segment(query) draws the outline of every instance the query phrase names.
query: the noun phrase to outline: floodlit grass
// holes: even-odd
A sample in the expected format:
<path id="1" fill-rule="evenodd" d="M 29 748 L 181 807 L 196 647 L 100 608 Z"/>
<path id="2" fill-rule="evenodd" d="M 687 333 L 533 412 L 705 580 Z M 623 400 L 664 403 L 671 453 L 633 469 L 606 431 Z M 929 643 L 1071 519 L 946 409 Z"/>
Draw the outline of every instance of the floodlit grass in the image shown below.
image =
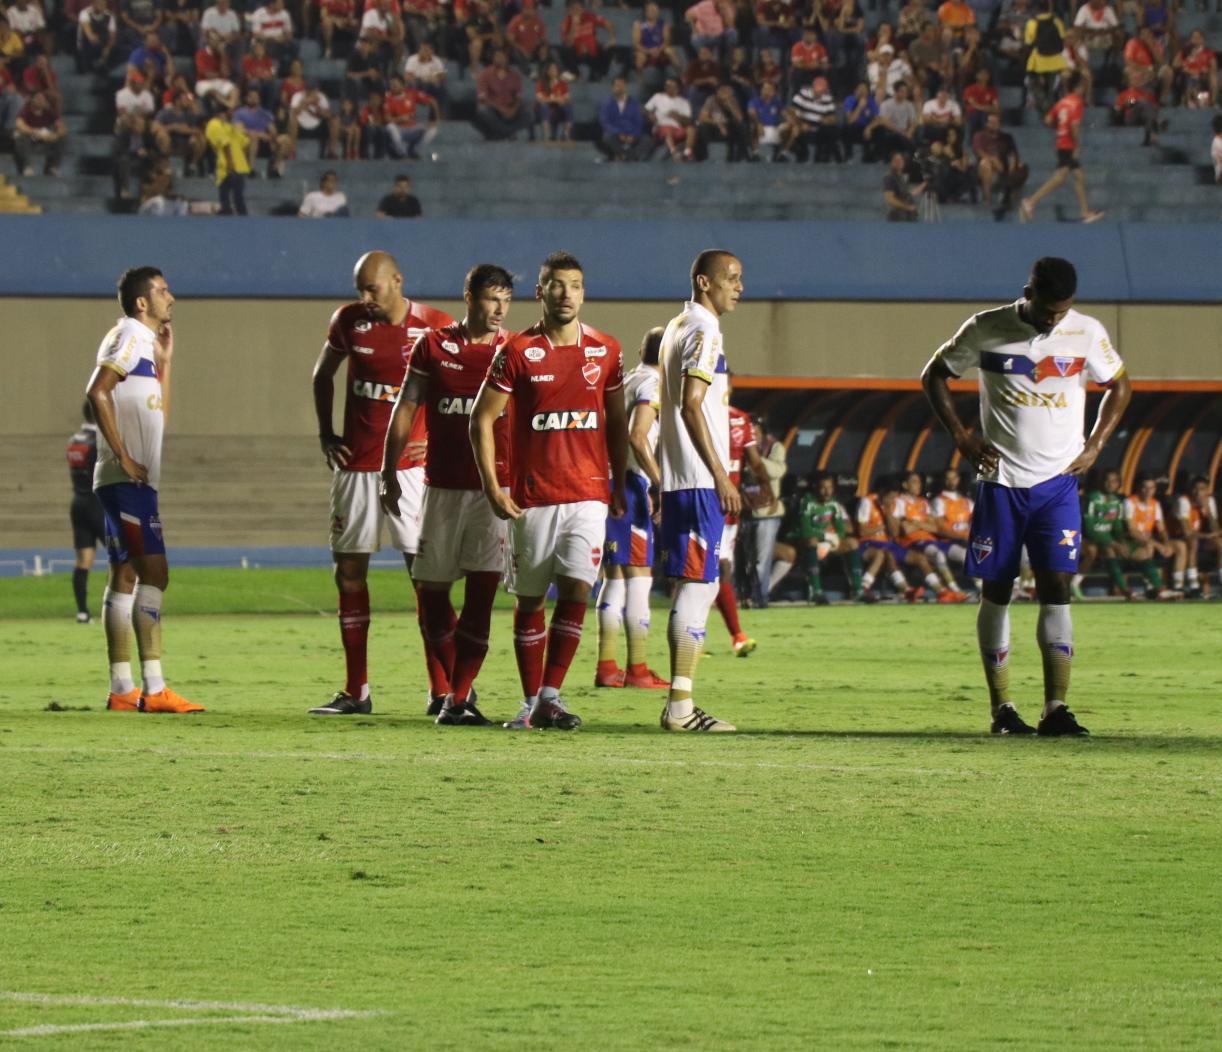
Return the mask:
<path id="1" fill-rule="evenodd" d="M 325 571 L 179 571 L 166 598 L 165 665 L 172 686 L 211 709 L 200 718 L 106 713 L 102 628 L 75 626 L 64 578 L 0 582 L 0 764 L 5 790 L 0 816 L 0 989 L 68 997 L 223 1002 L 231 1008 L 144 1004 L 46 1004 L 0 997 L 0 1045 L 15 1028 L 172 1021 L 189 1025 L 12 1037 L 14 1048 L 326 1049 L 1215 1048 L 1221 979 L 1218 859 L 1222 857 L 1222 604 L 1078 607 L 1073 709 L 1094 734 L 1088 741 L 991 739 L 969 608 L 775 609 L 743 615 L 761 648 L 747 661 L 731 657 L 718 622 L 696 684 L 700 699 L 745 732 L 700 739 L 657 731 L 660 693 L 593 690 L 593 613 L 566 695 L 587 726 L 574 734 L 435 728 L 424 718 L 419 640 L 401 572 L 376 575 L 371 656 L 375 717 L 325 720 L 303 714 L 341 683 L 335 617 Z M 484 712 L 505 719 L 519 698 L 507 614 L 499 613 L 480 691 Z M 1033 607 L 1015 607 L 1013 665 L 1021 711 L 1034 721 L 1039 690 Z M 379 1014 L 282 1023 L 255 1005 Z M 654 666 L 664 670 L 664 641 L 656 631 Z"/>

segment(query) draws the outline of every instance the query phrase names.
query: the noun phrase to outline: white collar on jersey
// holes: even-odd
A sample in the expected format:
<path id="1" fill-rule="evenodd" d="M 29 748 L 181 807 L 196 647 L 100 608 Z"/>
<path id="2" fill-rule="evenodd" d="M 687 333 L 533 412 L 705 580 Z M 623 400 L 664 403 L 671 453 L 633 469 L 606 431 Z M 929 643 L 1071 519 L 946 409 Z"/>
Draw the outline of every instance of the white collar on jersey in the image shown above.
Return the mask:
<path id="1" fill-rule="evenodd" d="M 720 324 L 718 316 L 707 308 L 693 300 L 688 300 L 685 304 L 685 309 L 691 312 L 701 315 L 719 329 Z"/>

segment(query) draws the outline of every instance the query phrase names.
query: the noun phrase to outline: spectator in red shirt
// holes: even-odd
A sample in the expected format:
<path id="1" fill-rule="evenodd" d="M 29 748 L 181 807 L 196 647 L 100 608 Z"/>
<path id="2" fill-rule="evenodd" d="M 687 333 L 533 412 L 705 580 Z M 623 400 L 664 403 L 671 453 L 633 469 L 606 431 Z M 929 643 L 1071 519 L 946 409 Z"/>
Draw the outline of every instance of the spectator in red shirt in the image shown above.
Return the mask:
<path id="1" fill-rule="evenodd" d="M 1192 31 L 1186 44 L 1174 60 L 1173 65 L 1177 78 L 1176 87 L 1178 96 L 1184 106 L 1196 108 L 1213 108 L 1218 102 L 1218 71 L 1215 53 L 1207 46 L 1202 31 L 1198 29 Z"/>
<path id="2" fill-rule="evenodd" d="M 383 93 L 373 90 L 359 111 L 358 122 L 361 128 L 361 151 L 363 157 L 371 159 L 383 159 L 386 154 L 386 118 Z"/>
<path id="3" fill-rule="evenodd" d="M 975 134 L 984 128 L 990 115 L 1001 115 L 998 92 L 992 85 L 990 72 L 983 68 L 977 71 L 975 82 L 963 90 L 966 134 L 969 142 L 974 138 Z"/>
<path id="4" fill-rule="evenodd" d="M 792 45 L 790 52 L 791 86 L 793 93 L 811 84 L 816 76 L 828 74 L 829 67 L 828 52 L 818 39 L 815 27 L 807 26 L 803 31 L 802 38 Z"/>
<path id="5" fill-rule="evenodd" d="M 38 54 L 22 73 L 22 92 L 27 98 L 38 92 L 42 93 L 53 109 L 58 113 L 62 107 L 62 95 L 59 89 L 58 77 L 51 65 L 49 57 L 45 54 Z"/>
<path id="6" fill-rule="evenodd" d="M 1143 146 L 1158 145 L 1158 118 L 1159 108 L 1157 100 L 1148 90 L 1129 82 L 1124 90 L 1118 94 L 1113 109 L 1114 117 L 1117 123 L 1126 126 L 1142 126 L 1145 131 Z"/>
<path id="7" fill-rule="evenodd" d="M 985 127 L 973 136 L 971 146 L 977 160 L 977 170 L 981 185 L 983 204 L 988 207 L 992 202 L 992 194 L 995 187 L 1001 191 L 1002 195 L 1000 210 L 1002 215 L 1012 206 L 1012 197 L 1025 183 L 1029 174 L 1028 166 L 1022 162 L 1013 138 L 1002 130 L 1000 113 L 992 113 L 987 116 Z"/>
<path id="8" fill-rule="evenodd" d="M 1076 74 L 1071 73 L 1066 79 L 1065 95 L 1049 110 L 1044 123 L 1056 129 L 1055 147 L 1057 158 L 1057 170 L 1032 196 L 1021 201 L 1020 212 L 1023 221 L 1030 221 L 1039 202 L 1059 187 L 1071 173 L 1083 223 L 1093 223 L 1103 218 L 1104 212 L 1090 210 L 1086 192 L 1084 175 L 1080 166 L 1080 128 L 1086 105 L 1079 93 L 1080 81 Z"/>
<path id="9" fill-rule="evenodd" d="M 440 111 L 436 100 L 432 96 L 417 89 L 413 82 L 409 84 L 407 78 L 395 75 L 390 78 L 390 89 L 385 97 L 386 131 L 387 147 L 392 157 L 400 158 L 405 155 L 414 159 L 419 159 L 418 147 L 428 130 L 436 130 L 441 118 Z M 431 115 L 427 129 L 419 126 L 417 120 L 417 109 L 421 106 L 429 107 Z"/>
<path id="10" fill-rule="evenodd" d="M 1174 74 L 1172 67 L 1166 61 L 1166 49 L 1151 27 L 1145 27 L 1126 43 L 1123 54 L 1126 75 L 1131 85 L 1149 88 L 1161 104 L 1170 88 Z"/>
<path id="11" fill-rule="evenodd" d="M 547 44 L 547 26 L 536 10 L 535 0 L 522 0 L 522 8 L 508 23 L 505 34 L 510 48 L 511 61 L 521 68 L 529 70 L 537 63 L 541 46 Z"/>
<path id="12" fill-rule="evenodd" d="M 515 139 L 518 132 L 529 129 L 533 135 L 532 117 L 523 103 L 523 83 L 520 74 L 509 66 L 507 53 L 502 49 L 494 51 L 492 64 L 481 71 L 477 80 L 476 124 L 488 140 Z"/>
<path id="13" fill-rule="evenodd" d="M 607 74 L 616 42 L 614 27 L 606 18 L 584 8 L 581 0 L 569 0 L 566 14 L 561 26 L 561 56 L 567 70 L 575 76 L 579 74 L 580 64 L 585 63 L 589 70 L 589 80 L 598 81 Z M 606 33 L 605 45 L 599 38 L 600 29 Z"/>
<path id="14" fill-rule="evenodd" d="M 535 121 L 539 128 L 539 136 L 544 139 L 567 141 L 571 138 L 572 118 L 571 94 L 568 83 L 564 80 L 558 63 L 553 61 L 548 63 L 535 87 Z"/>
<path id="15" fill-rule="evenodd" d="M 711 48 L 703 47 L 698 49 L 696 57 L 688 63 L 683 76 L 685 90 L 694 115 L 700 113 L 706 100 L 716 91 L 722 80 L 724 72 L 722 66 L 715 58 Z"/>
<path id="16" fill-rule="evenodd" d="M 291 64 L 288 75 L 281 82 L 279 90 L 279 107 L 278 118 L 281 119 L 282 126 L 286 126 L 292 98 L 306 88 L 306 81 L 304 77 L 304 67 L 301 59 L 294 59 Z"/>
<path id="17" fill-rule="evenodd" d="M 210 29 L 206 34 L 204 45 L 196 51 L 194 60 L 196 73 L 195 92 L 210 112 L 236 109 L 239 99 L 238 90 L 230 76 L 229 59 L 219 35 Z"/>
<path id="18" fill-rule="evenodd" d="M 265 108 L 274 112 L 277 107 L 278 84 L 275 61 L 267 54 L 265 46 L 261 40 L 257 40 L 252 43 L 250 51 L 242 57 L 242 86 L 244 91 L 251 90 L 258 92 L 261 104 Z"/>
<path id="19" fill-rule="evenodd" d="M 14 157 L 17 169 L 22 175 L 28 177 L 34 175 L 33 154 L 37 152 L 45 153 L 44 171 L 46 175 L 57 176 L 62 156 L 64 140 L 67 134 L 66 128 L 58 112 L 41 92 L 35 92 L 17 114 L 14 133 Z"/>

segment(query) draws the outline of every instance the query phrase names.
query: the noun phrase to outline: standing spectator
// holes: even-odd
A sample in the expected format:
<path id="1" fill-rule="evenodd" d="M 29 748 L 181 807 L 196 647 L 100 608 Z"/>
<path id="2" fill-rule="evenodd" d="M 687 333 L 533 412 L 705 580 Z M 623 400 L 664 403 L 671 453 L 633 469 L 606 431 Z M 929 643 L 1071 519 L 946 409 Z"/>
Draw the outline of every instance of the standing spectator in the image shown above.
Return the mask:
<path id="1" fill-rule="evenodd" d="M 361 29 L 361 21 L 358 16 L 355 0 L 321 0 L 319 7 L 319 26 L 324 58 L 329 60 L 334 56 L 336 39 L 348 41 L 358 37 Z"/>
<path id="2" fill-rule="evenodd" d="M 1056 129 L 1055 147 L 1057 158 L 1057 169 L 1050 179 L 1029 198 L 1024 199 L 1020 207 L 1021 218 L 1026 222 L 1033 218 L 1035 208 L 1042 199 L 1060 186 L 1071 173 L 1083 223 L 1093 223 L 1103 218 L 1104 212 L 1089 209 L 1084 176 L 1080 164 L 1080 129 L 1085 107 L 1084 101 L 1078 93 L 1078 80 L 1072 75 L 1068 78 L 1066 94 L 1046 115 L 1045 123 Z"/>
<path id="3" fill-rule="evenodd" d="M 292 96 L 289 106 L 288 132 L 295 155 L 301 138 L 316 138 L 319 143 L 319 157 L 337 157 L 339 152 L 338 135 L 338 121 L 332 112 L 329 100 L 314 82 L 307 82 L 306 86 Z"/>
<path id="4" fill-rule="evenodd" d="M 727 161 L 737 162 L 747 159 L 750 153 L 750 131 L 742 109 L 730 85 L 724 83 L 704 104 L 697 119 L 693 156 L 698 161 L 708 160 L 708 145 L 712 142 L 725 142 L 727 146 Z"/>
<path id="5" fill-rule="evenodd" d="M 561 24 L 561 54 L 568 71 L 575 76 L 579 74 L 579 65 L 584 62 L 588 67 L 590 81 L 597 81 L 607 74 L 616 42 L 614 27 L 606 18 L 585 8 L 581 0 L 569 0 L 566 15 Z M 607 38 L 605 44 L 599 40 L 599 31 L 605 32 Z"/>
<path id="6" fill-rule="evenodd" d="M 338 189 L 338 176 L 334 170 L 328 170 L 320 177 L 320 189 L 306 193 L 298 212 L 298 217 L 317 218 L 346 217 L 350 215 L 346 195 Z"/>
<path id="7" fill-rule="evenodd" d="M 360 22 L 360 37 L 373 41 L 376 52 L 385 65 L 397 67 L 402 63 L 405 45 L 405 28 L 401 17 L 393 7 L 391 0 L 375 0 L 374 5 L 366 9 Z"/>
<path id="8" fill-rule="evenodd" d="M 26 102 L 7 67 L 7 59 L 0 55 L 0 136 L 11 135 L 15 126 L 18 114 Z"/>
<path id="9" fill-rule="evenodd" d="M 405 174 L 395 176 L 392 191 L 384 196 L 379 203 L 375 214 L 377 218 L 416 218 L 422 216 L 422 209 L 419 201 L 411 192 L 411 178 Z"/>
<path id="10" fill-rule="evenodd" d="M 1011 207 L 1013 194 L 1020 190 L 1027 180 L 1029 173 L 1028 166 L 1022 162 L 1013 138 L 1001 129 L 1001 119 L 998 113 L 988 115 L 985 128 L 973 135 L 971 146 L 977 160 L 977 170 L 981 185 L 983 202 L 987 206 L 991 204 L 994 186 L 1002 192 L 1001 209 L 1003 213 Z"/>
<path id="11" fill-rule="evenodd" d="M 17 169 L 22 175 L 28 177 L 35 174 L 32 162 L 34 153 L 45 153 L 44 171 L 47 175 L 58 176 L 67 130 L 57 111 L 40 91 L 31 96 L 19 112 L 15 123 L 14 142 L 14 158 Z"/>
<path id="12" fill-rule="evenodd" d="M 1194 108 L 1212 108 L 1218 103 L 1218 71 L 1215 53 L 1206 46 L 1204 36 L 1200 29 L 1193 29 L 1187 43 L 1174 59 L 1173 67 L 1177 77 L 1177 95 L 1183 105 Z"/>
<path id="13" fill-rule="evenodd" d="M 727 19 L 726 6 L 716 0 L 699 0 L 686 9 L 684 18 L 691 28 L 691 46 L 696 49 L 707 46 L 723 59 L 738 42 L 737 31 L 732 18 Z M 734 10 L 731 4 L 730 11 Z"/>
<path id="14" fill-rule="evenodd" d="M 413 78 L 418 89 L 435 97 L 443 117 L 447 112 L 446 66 L 444 61 L 435 54 L 432 44 L 426 40 L 421 43 L 417 52 L 406 59 L 403 71 L 405 75 Z"/>
<path id="15" fill-rule="evenodd" d="M 598 116 L 601 133 L 598 148 L 609 160 L 616 161 L 638 160 L 641 156 L 644 119 L 639 103 L 628 94 L 626 78 L 620 74 L 613 78 L 611 96 L 604 101 L 600 107 Z"/>
<path id="16" fill-rule="evenodd" d="M 146 44 L 150 35 L 158 35 L 162 24 L 162 17 L 159 0 L 121 0 L 118 8 L 120 32 L 120 44 L 126 49 L 135 50 L 143 40 Z"/>
<path id="17" fill-rule="evenodd" d="M 1052 106 L 1060 80 L 1067 67 L 1063 52 L 1065 36 L 1065 25 L 1054 11 L 1053 0 L 1039 0 L 1039 12 L 1025 23 L 1023 34 L 1024 43 L 1030 48 L 1026 63 L 1027 83 L 1037 110 L 1042 114 L 1046 114 Z"/>
<path id="18" fill-rule="evenodd" d="M 249 158 L 251 144 L 242 125 L 234 121 L 233 107 L 222 107 L 211 119 L 205 127 L 205 136 L 215 155 L 215 178 L 220 200 L 220 215 L 247 215 L 247 210 L 244 195 L 245 177 L 251 173 Z"/>
<path id="19" fill-rule="evenodd" d="M 290 119 L 293 98 L 299 93 L 305 91 L 308 85 L 304 76 L 304 65 L 300 59 L 294 59 L 290 65 L 289 73 L 280 81 L 278 92 L 279 98 L 277 110 L 277 119 L 282 127 L 287 127 Z"/>
<path id="20" fill-rule="evenodd" d="M 360 160 L 361 154 L 362 126 L 359 119 L 359 110 L 357 104 L 351 98 L 345 98 L 340 101 L 339 111 L 337 115 L 340 155 L 343 160 Z"/>
<path id="21" fill-rule="evenodd" d="M 263 41 L 268 53 L 277 63 L 278 69 L 282 72 L 297 56 L 298 46 L 294 36 L 293 16 L 285 9 L 283 0 L 268 0 L 265 4 L 254 11 L 249 18 L 249 28 L 252 41 L 257 39 Z"/>
<path id="22" fill-rule="evenodd" d="M 558 63 L 553 61 L 548 63 L 535 87 L 535 119 L 541 138 L 553 141 L 567 141 L 571 138 L 572 118 L 569 84 L 563 77 Z"/>
<path id="23" fill-rule="evenodd" d="M 251 88 L 246 92 L 244 105 L 234 112 L 232 121 L 243 129 L 249 142 L 248 155 L 249 170 L 253 172 L 256 159 L 261 153 L 268 157 L 267 175 L 270 179 L 282 177 L 284 163 L 292 148 L 290 137 L 277 131 L 274 115 L 262 105 L 258 92 Z"/>
<path id="24" fill-rule="evenodd" d="M 843 161 L 838 114 L 839 108 L 831 92 L 826 78 L 819 76 L 793 96 L 787 122 L 788 128 L 785 137 L 785 148 L 792 150 L 801 162 L 809 157 L 818 164 L 833 159 Z"/>
<path id="25" fill-rule="evenodd" d="M 419 159 L 418 147 L 429 131 L 435 132 L 440 120 L 440 113 L 436 100 L 431 96 L 416 89 L 413 83 L 408 85 L 403 77 L 391 76 L 390 88 L 384 100 L 386 119 L 386 135 L 389 153 L 393 157 Z M 428 107 L 432 114 L 426 129 L 417 124 L 417 110 L 421 106 Z"/>
<path id="26" fill-rule="evenodd" d="M 358 104 L 362 103 L 371 91 L 384 91 L 383 76 L 384 61 L 376 52 L 376 41 L 372 36 L 362 35 L 357 41 L 347 60 L 344 79 L 343 98 L 353 101 Z"/>
<path id="27" fill-rule="evenodd" d="M 1145 88 L 1136 86 L 1130 81 L 1124 90 L 1118 94 L 1113 109 L 1116 121 L 1123 126 L 1141 126 L 1144 130 L 1143 146 L 1158 145 L 1158 118 L 1159 108 L 1157 99 Z"/>
<path id="28" fill-rule="evenodd" d="M 751 156 L 758 157 L 761 146 L 772 147 L 772 161 L 782 160 L 782 132 L 784 105 L 778 94 L 776 85 L 771 81 L 765 81 L 760 84 L 757 94 L 748 103 L 747 111 L 751 126 Z"/>
<path id="29" fill-rule="evenodd" d="M 719 62 L 714 58 L 712 50 L 707 47 L 700 47 L 695 58 L 688 63 L 684 73 L 684 83 L 688 100 L 692 107 L 693 113 L 699 114 L 708 98 L 716 91 L 722 80 L 723 71 Z"/>
<path id="30" fill-rule="evenodd" d="M 157 115 L 153 125 L 153 135 L 157 150 L 162 157 L 181 156 L 184 161 L 184 175 L 192 176 L 200 164 L 207 146 L 197 103 L 188 91 L 179 91 Z"/>
<path id="31" fill-rule="evenodd" d="M 518 132 L 532 128 L 531 116 L 523 105 L 523 83 L 519 73 L 509 67 L 507 54 L 503 49 L 494 52 L 492 65 L 482 70 L 477 79 L 477 101 L 475 122 L 488 140 L 515 139 Z"/>
<path id="32" fill-rule="evenodd" d="M 41 6 L 33 0 L 13 0 L 3 13 L 10 27 L 21 39 L 27 54 L 39 54 L 49 57 L 53 51 L 51 37 L 48 31 L 45 17 Z"/>
<path id="33" fill-rule="evenodd" d="M 522 0 L 521 10 L 510 19 L 506 28 L 505 36 L 509 46 L 513 63 L 523 69 L 529 71 L 536 68 L 541 47 L 547 43 L 547 26 L 536 10 L 535 0 Z"/>
<path id="34" fill-rule="evenodd" d="M 764 468 L 771 482 L 771 501 L 760 505 L 755 511 L 756 575 L 756 593 L 753 604 L 759 607 L 766 607 L 768 603 L 769 584 L 775 551 L 776 541 L 785 511 L 785 506 L 780 497 L 782 480 L 787 471 L 787 451 L 785 445 L 761 424 L 756 422 L 755 442 L 763 461 Z"/>
<path id="35" fill-rule="evenodd" d="M 903 82 L 896 84 L 894 95 L 880 103 L 877 123 L 872 139 L 876 156 L 889 159 L 896 150 L 911 154 L 914 148 L 914 139 L 919 123 L 916 107 L 908 96 L 908 85 Z"/>
<path id="36" fill-rule="evenodd" d="M 896 151 L 891 154 L 889 167 L 883 181 L 883 195 L 887 210 L 887 220 L 893 222 L 897 221 L 914 222 L 918 220 L 918 209 L 914 196 L 925 191 L 925 183 L 910 187 L 906 173 L 906 157 L 902 152 Z"/>
<path id="37" fill-rule="evenodd" d="M 91 0 L 90 5 L 81 11 L 78 21 L 76 63 L 79 72 L 105 73 L 111 62 L 111 57 L 117 43 L 118 29 L 116 20 L 109 8 L 106 0 Z"/>
<path id="38" fill-rule="evenodd" d="M 254 40 L 249 51 L 242 59 L 242 78 L 243 90 L 253 90 L 258 93 L 262 106 L 270 110 L 277 108 L 279 86 L 275 62 L 267 53 L 263 40 Z"/>
<path id="39" fill-rule="evenodd" d="M 878 120 L 880 111 L 877 99 L 872 95 L 866 82 L 862 81 L 856 87 L 854 93 L 845 99 L 843 106 L 843 123 L 842 128 L 844 156 L 848 160 L 852 159 L 854 145 L 860 144 L 862 148 L 862 163 L 868 163 L 875 160 L 873 137 L 878 127 Z"/>
<path id="40" fill-rule="evenodd" d="M 656 92 L 660 80 L 670 66 L 678 70 L 684 65 L 679 49 L 673 46 L 671 28 L 661 14 L 658 4 L 652 0 L 648 0 L 643 7 L 642 18 L 633 22 L 633 66 L 641 77 L 643 93 Z"/>
<path id="41" fill-rule="evenodd" d="M 977 71 L 974 82 L 963 90 L 963 101 L 966 108 L 965 121 L 966 137 L 970 140 L 986 126 L 988 117 L 995 114 L 1000 116 L 1001 112 L 998 92 L 992 85 L 990 72 L 984 67 Z"/>
<path id="42" fill-rule="evenodd" d="M 829 68 L 829 58 L 827 50 L 818 39 L 816 30 L 809 26 L 803 29 L 802 38 L 792 45 L 790 52 L 790 88 L 795 92 L 808 86 L 817 75 L 827 75 Z"/>

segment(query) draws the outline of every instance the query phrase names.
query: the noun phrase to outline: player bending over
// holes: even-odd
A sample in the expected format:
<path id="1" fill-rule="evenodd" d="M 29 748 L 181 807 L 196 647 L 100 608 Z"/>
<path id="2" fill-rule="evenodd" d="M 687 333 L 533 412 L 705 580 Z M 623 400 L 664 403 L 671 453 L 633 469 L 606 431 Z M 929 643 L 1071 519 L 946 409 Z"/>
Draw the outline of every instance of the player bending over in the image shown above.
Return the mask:
<path id="1" fill-rule="evenodd" d="M 603 565 L 604 585 L 598 600 L 598 662 L 594 685 L 598 687 L 630 687 L 665 690 L 670 684 L 648 668 L 646 654 L 650 621 L 649 597 L 652 584 L 655 509 L 651 495 L 659 493 L 660 471 L 655 455 L 658 429 L 658 357 L 663 329 L 650 329 L 642 340 L 639 365 L 625 377 L 623 392 L 628 420 L 628 471 L 626 476 L 625 513 L 619 517 L 608 515 Z M 619 668 L 616 660 L 618 636 L 623 625 L 627 639 L 627 670 Z"/>
<path id="2" fill-rule="evenodd" d="M 743 290 L 742 264 L 733 254 L 723 250 L 705 250 L 696 257 L 691 269 L 692 298 L 667 326 L 661 348 L 662 541 L 665 571 L 675 584 L 668 624 L 671 686 L 660 724 L 664 729 L 676 731 L 727 732 L 737 728 L 693 705 L 693 679 L 704 641 L 708 612 L 718 591 L 719 549 L 727 516 L 741 512 L 741 496 L 729 476 L 728 370 L 719 318 L 736 307 Z"/>
<path id="3" fill-rule="evenodd" d="M 484 498 L 468 434 L 471 408 L 494 355 L 508 336 L 502 327 L 511 303 L 513 282 L 508 270 L 492 264 L 479 264 L 467 274 L 464 284 L 465 317 L 462 322 L 430 330 L 416 340 L 388 430 L 382 460 L 380 502 L 391 518 L 401 517 L 402 488 L 397 467 L 422 405 L 427 422 L 426 480 L 419 528 L 418 553 L 412 567 L 420 610 L 420 626 L 426 649 L 439 661 L 452 687 L 435 719 L 440 725 L 486 725 L 490 723 L 475 706 L 471 688 L 488 650 L 492 607 L 504 567 L 506 526 Z M 499 487 L 508 486 L 507 422 L 502 416 L 494 422 L 496 474 Z M 465 593 L 461 616 L 456 617 L 450 596 L 452 583 L 464 577 Z"/>
<path id="4" fill-rule="evenodd" d="M 1037 259 L 1020 301 L 974 315 L 935 353 L 922 374 L 922 383 L 933 408 L 963 456 L 977 468 L 979 480 L 969 536 L 968 574 L 983 578 L 983 596 L 977 619 L 978 640 L 990 696 L 993 733 L 1035 734 L 1011 701 L 1009 682 L 1009 604 L 1023 544 L 1027 546 L 1040 605 L 1037 634 L 1044 670 L 1044 706 L 1037 733 L 1052 736 L 1087 733 L 1066 706 L 1073 652 L 1070 595 L 1071 574 L 1076 571 L 1082 536 L 1082 519 L 1078 496 L 1078 476 L 1089 470 L 1120 420 L 1132 392 L 1122 362 L 1101 323 L 1072 309 L 1078 278 L 1072 264 L 1058 257 Z M 969 433 L 955 409 L 947 383 L 973 366 L 979 369 L 981 428 Z M 1083 438 L 1087 378 L 1108 387 L 1089 438 Z"/>
<path id="5" fill-rule="evenodd" d="M 103 616 L 110 667 L 108 710 L 183 713 L 202 712 L 204 708 L 185 699 L 166 686 L 161 667 L 161 616 L 164 591 L 168 584 L 168 564 L 158 505 L 162 436 L 169 409 L 171 365 L 174 347 L 172 315 L 175 300 L 160 270 L 148 266 L 128 269 L 118 281 L 119 300 L 125 316 L 104 336 L 86 393 L 104 441 L 99 447 L 92 486 L 104 511 L 110 573 L 103 599 Z M 143 690 L 136 690 L 130 666 L 133 630 L 141 665 Z"/>
<path id="6" fill-rule="evenodd" d="M 601 563 L 608 502 L 614 515 L 622 514 L 627 456 L 627 417 L 622 390 L 624 381 L 621 348 L 615 339 L 581 323 L 578 316 L 584 300 L 584 277 L 580 263 L 568 253 L 556 252 L 543 261 L 536 290 L 543 318 L 530 328 L 510 338 L 494 358 L 471 413 L 470 436 L 484 492 L 496 516 L 510 520 L 508 584 L 517 597 L 514 619 L 515 650 L 524 697 L 521 712 L 507 727 L 573 729 L 581 725 L 580 717 L 566 709 L 559 693 L 579 644 L 588 600 Z M 502 491 L 496 475 L 495 422 L 511 403 L 511 493 Z M 544 597 L 553 582 L 558 594 L 549 630 L 545 631 Z"/>
<path id="7" fill-rule="evenodd" d="M 417 547 L 419 506 L 423 488 L 424 416 L 417 414 L 416 428 L 397 466 L 402 494 L 399 517 L 386 517 L 379 501 L 379 472 L 386 435 L 411 346 L 427 329 L 453 324 L 450 315 L 404 297 L 403 277 L 393 256 L 376 250 L 359 258 L 353 273 L 359 299 L 335 310 L 313 372 L 313 393 L 322 450 L 333 475 L 331 489 L 331 543 L 339 601 L 339 620 L 346 667 L 345 685 L 328 704 L 308 710 L 315 715 L 367 714 L 372 711 L 367 668 L 367 644 L 370 616 L 367 580 L 370 555 L 381 548 L 383 526 L 388 526 L 392 546 L 403 553 L 409 573 Z M 429 710 L 435 716 L 450 689 L 447 673 L 426 646 L 431 688 Z M 348 363 L 343 436 L 332 430 L 333 379 L 344 362 Z"/>

